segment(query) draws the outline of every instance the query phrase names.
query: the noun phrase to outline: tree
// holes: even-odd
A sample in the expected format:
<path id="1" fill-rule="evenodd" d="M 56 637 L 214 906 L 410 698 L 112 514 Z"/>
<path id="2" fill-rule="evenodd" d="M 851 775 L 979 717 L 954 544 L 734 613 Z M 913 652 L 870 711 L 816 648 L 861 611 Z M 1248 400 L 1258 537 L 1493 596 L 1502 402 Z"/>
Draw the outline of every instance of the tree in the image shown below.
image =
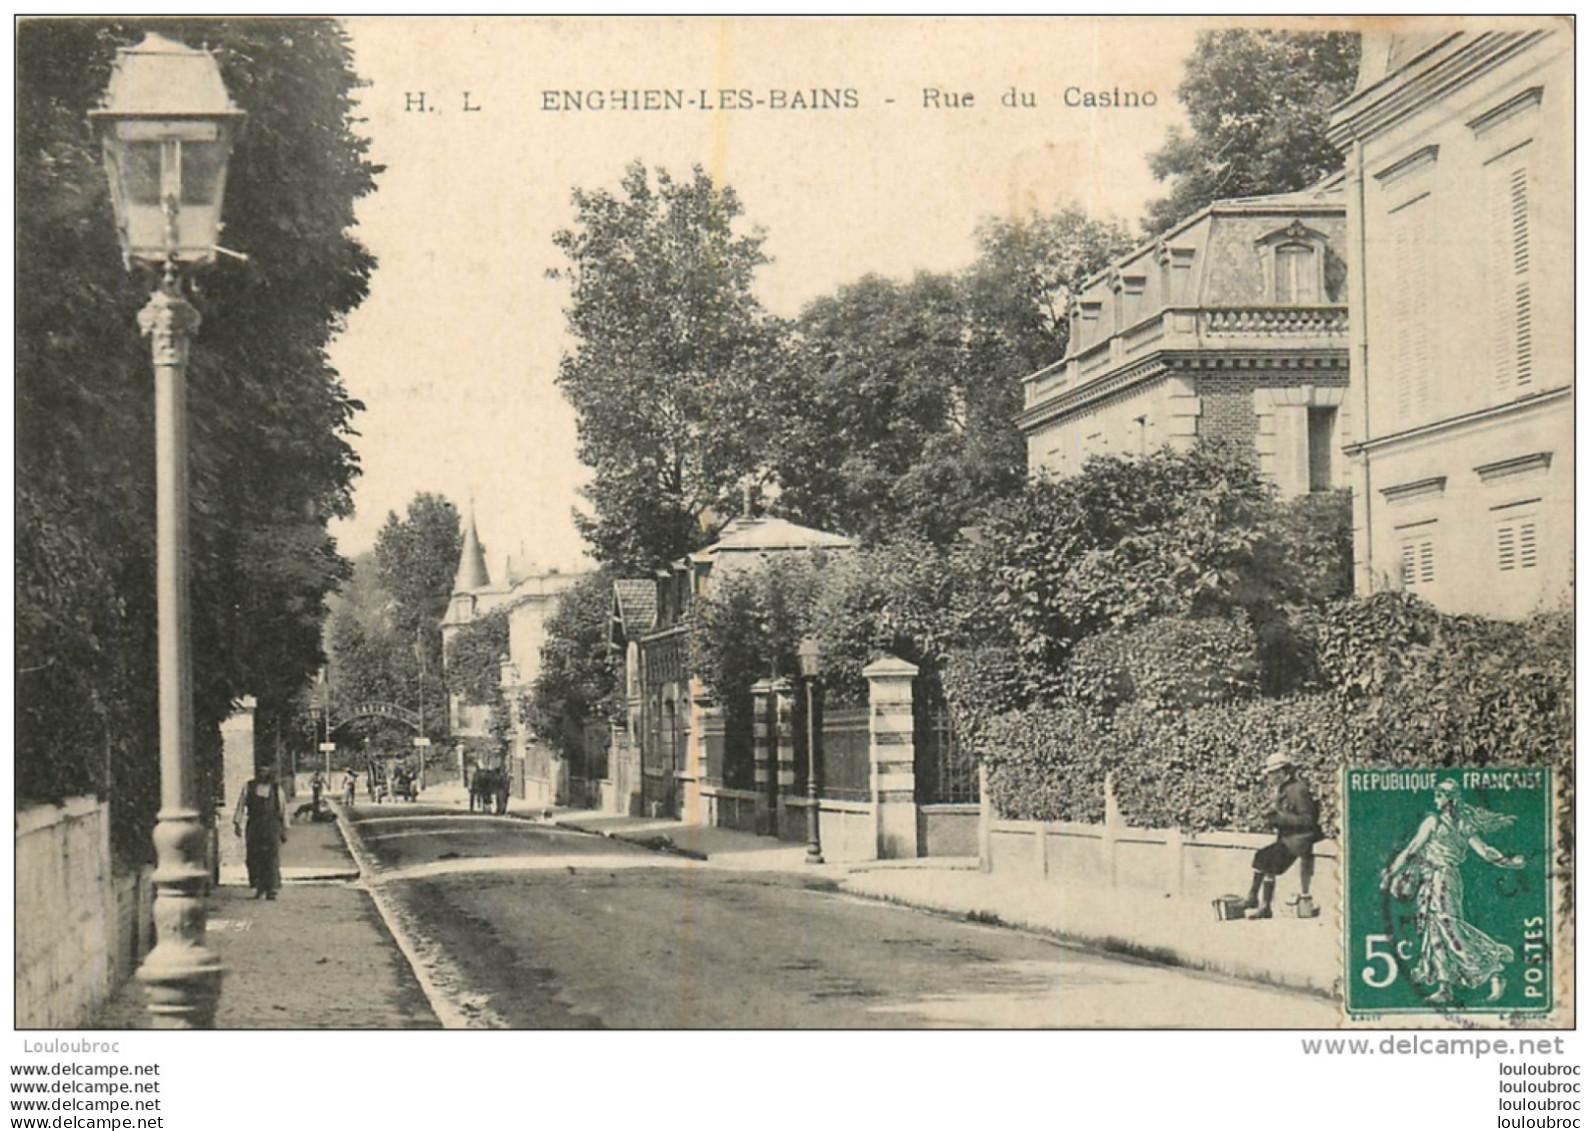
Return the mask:
<path id="1" fill-rule="evenodd" d="M 375 543 L 378 581 L 390 600 L 389 620 L 397 635 L 419 650 L 417 660 L 429 674 L 442 672 L 441 621 L 447 609 L 462 550 L 461 524 L 456 507 L 443 496 L 421 492 L 410 501 L 404 519 L 390 511 Z"/>
<path id="2" fill-rule="evenodd" d="M 609 717 L 615 705 L 616 670 L 609 643 L 613 595 L 613 574 L 600 570 L 584 577 L 559 598 L 554 612 L 546 619 L 540 657 L 541 666 L 533 685 L 528 722 L 535 739 L 559 751 L 566 760 L 577 761 L 583 754 L 583 729 L 586 723 Z"/>
<path id="3" fill-rule="evenodd" d="M 778 401 L 780 424 L 771 451 L 771 468 L 781 487 L 780 506 L 814 527 L 841 530 L 868 541 L 877 540 L 899 525 L 917 525 L 930 517 L 910 506 L 915 471 L 920 479 L 929 450 L 945 459 L 961 425 L 964 311 L 952 277 L 922 273 L 907 285 L 871 275 L 807 306 L 797 322 Z M 939 513 L 952 523 L 960 513 L 940 498 Z"/>
<path id="4" fill-rule="evenodd" d="M 685 182 L 660 169 L 652 177 L 639 161 L 626 169 L 618 196 L 604 189 L 573 192 L 577 224 L 553 237 L 568 263 L 551 274 L 567 280 L 572 294 L 566 317 L 576 347 L 561 362 L 558 382 L 578 414 L 579 458 L 594 470 L 585 493 L 593 512 L 575 517 L 597 560 L 635 571 L 660 566 L 699 546 L 701 516 L 711 507 L 723 508 L 756 461 L 761 413 L 754 383 L 775 345 L 768 321 L 751 291 L 756 269 L 766 262 L 761 231 L 742 234 L 735 230 L 743 209 L 732 188 L 719 185 L 699 166 Z"/>
<path id="5" fill-rule="evenodd" d="M 446 612 L 462 549 L 461 521 L 455 505 L 443 496 L 422 492 L 409 502 L 405 519 L 390 511 L 376 540 L 375 551 L 379 581 L 393 599 L 392 623 L 401 632 L 412 635 L 416 630 L 434 628 Z"/>
<path id="6" fill-rule="evenodd" d="M 100 156 L 83 121 L 105 88 L 116 47 L 139 42 L 145 30 L 214 48 L 230 91 L 250 120 L 234 154 L 226 204 L 227 243 L 252 256 L 247 268 L 223 263 L 204 273 L 192 295 L 205 321 L 192 350 L 189 372 L 192 624 L 195 726 L 202 740 L 242 694 L 256 695 L 264 741 L 299 732 L 294 706 L 321 659 L 324 598 L 347 574 L 325 524 L 351 512 L 351 419 L 361 406 L 349 397 L 324 353 L 331 334 L 365 295 L 374 261 L 350 236 L 354 202 L 372 189 L 376 172 L 350 127 L 356 79 L 345 35 L 335 23 L 319 20 L 164 20 L 154 23 L 73 19 L 23 21 L 17 33 L 16 309 L 17 785 L 19 799 L 47 801 L 91 789 L 111 796 L 117 852 L 144 855 L 156 800 L 153 387 L 148 350 L 134 319 L 154 280 L 129 277 L 120 260 Z"/>
<path id="7" fill-rule="evenodd" d="M 381 583 L 381 571 L 373 553 L 362 555 L 354 562 L 353 575 L 334 598 L 327 631 L 328 673 L 331 714 L 335 720 L 347 719 L 358 706 L 373 702 L 394 703 L 414 711 L 423 706 L 425 736 L 439 738 L 444 734 L 448 708 L 445 687 L 438 662 L 417 645 L 415 635 L 396 625 L 397 600 Z M 336 738 L 356 739 L 388 751 L 407 749 L 414 732 L 406 726 L 383 718 L 358 719 Z"/>
<path id="8" fill-rule="evenodd" d="M 509 655 L 510 629 L 507 609 L 496 609 L 462 627 L 449 645 L 446 677 L 449 690 L 466 704 L 489 706 L 487 756 L 484 764 L 500 765 L 507 752 L 512 731 L 512 705 L 508 703 L 501 686 L 501 666 Z"/>
<path id="9" fill-rule="evenodd" d="M 1352 93 L 1357 77 L 1360 37 L 1355 33 L 1300 33 L 1236 29 L 1201 33 L 1177 94 L 1189 114 L 1191 134 L 1172 127 L 1162 148 L 1148 158 L 1157 179 L 1171 181 L 1170 196 L 1152 203 L 1143 225 L 1150 234 L 1159 234 L 1216 199 L 1300 190 L 1341 167 L 1342 157 L 1324 136 L 1331 108 Z"/>
<path id="10" fill-rule="evenodd" d="M 962 700 L 998 700 L 1005 708 L 1063 695 L 1065 671 L 1079 642 L 1103 633 L 1114 633 L 1120 644 L 1095 649 L 1100 658 L 1143 652 L 1128 630 L 1165 618 L 1227 617 L 1245 620 L 1255 636 L 1261 689 L 1273 695 L 1310 678 L 1312 667 L 1305 611 L 1337 596 L 1347 565 L 1328 561 L 1331 554 L 1350 555 L 1350 543 L 1339 533 L 1349 520 L 1339 498 L 1317 505 L 1301 524 L 1297 504 L 1279 504 L 1252 460 L 1233 448 L 1211 444 L 1183 453 L 1165 449 L 1142 458 L 1101 457 L 1090 460 L 1078 476 L 1038 481 L 989 519 L 970 570 L 987 584 L 987 615 L 995 622 L 966 637 L 973 642 L 1007 644 L 1015 660 L 1003 669 L 982 668 L 1008 685 L 1002 689 L 963 682 Z M 1184 635 L 1190 650 L 1246 650 L 1209 641 L 1230 640 L 1229 631 L 1207 627 Z M 1309 525 L 1318 533 L 1296 544 L 1288 536 Z M 1228 672 L 1239 683 L 1248 677 Z"/>
<path id="11" fill-rule="evenodd" d="M 794 323 L 781 370 L 768 468 L 783 490 L 778 506 L 811 525 L 843 531 L 871 543 L 903 536 L 948 545 L 962 528 L 976 523 L 993 501 L 1019 492 L 1026 473 L 1026 446 L 1014 420 L 1021 407 L 1021 377 L 1064 356 L 1067 338 L 1066 297 L 1128 243 L 1123 229 L 1090 221 L 1076 209 L 1051 214 L 987 220 L 977 229 L 981 255 L 969 269 L 952 275 L 921 273 L 905 284 L 871 275 L 811 303 Z"/>

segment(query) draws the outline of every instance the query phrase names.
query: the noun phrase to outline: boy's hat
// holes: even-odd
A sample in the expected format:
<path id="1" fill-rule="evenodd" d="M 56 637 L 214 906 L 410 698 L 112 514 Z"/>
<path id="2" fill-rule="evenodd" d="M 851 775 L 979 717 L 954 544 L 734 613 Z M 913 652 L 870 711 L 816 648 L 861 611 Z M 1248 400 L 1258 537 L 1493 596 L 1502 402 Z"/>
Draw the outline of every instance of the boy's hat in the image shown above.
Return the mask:
<path id="1" fill-rule="evenodd" d="M 1268 773 L 1294 765 L 1291 756 L 1281 752 L 1270 753 L 1266 759 L 1263 772 Z"/>

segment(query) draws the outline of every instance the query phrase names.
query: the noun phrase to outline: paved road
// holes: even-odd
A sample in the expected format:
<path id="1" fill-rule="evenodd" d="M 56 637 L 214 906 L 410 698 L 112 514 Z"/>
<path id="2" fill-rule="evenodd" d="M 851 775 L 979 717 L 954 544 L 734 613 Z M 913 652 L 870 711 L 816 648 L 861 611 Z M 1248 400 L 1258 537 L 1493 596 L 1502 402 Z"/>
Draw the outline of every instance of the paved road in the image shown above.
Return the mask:
<path id="1" fill-rule="evenodd" d="M 474 1019 L 512 1027 L 719 1028 L 1321 1026 L 1335 1024 L 1336 1009 L 1321 999 L 1064 948 L 1049 939 L 850 897 L 819 878 L 723 869 L 548 825 L 462 813 L 456 808 L 405 804 L 355 808 L 352 824 L 376 868 L 375 886 L 430 970 L 431 979 Z"/>

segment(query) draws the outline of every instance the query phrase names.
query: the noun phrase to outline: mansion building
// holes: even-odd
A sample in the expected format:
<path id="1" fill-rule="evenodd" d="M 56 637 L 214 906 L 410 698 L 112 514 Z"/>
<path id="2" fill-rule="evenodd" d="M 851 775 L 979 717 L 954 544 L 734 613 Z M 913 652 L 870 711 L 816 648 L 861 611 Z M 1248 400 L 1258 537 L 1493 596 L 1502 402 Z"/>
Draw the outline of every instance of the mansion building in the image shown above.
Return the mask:
<path id="1" fill-rule="evenodd" d="M 1563 599 L 1572 584 L 1573 486 L 1573 29 L 1565 22 L 1529 24 L 1519 30 L 1365 37 L 1358 89 L 1333 112 L 1329 136 L 1346 158 L 1353 357 L 1348 401 L 1360 418 L 1348 444 L 1355 511 L 1355 579 L 1360 594 L 1400 585 L 1448 611 L 1517 618 Z"/>
<path id="2" fill-rule="evenodd" d="M 1166 446 L 1185 450 L 1201 440 L 1220 440 L 1248 448 L 1285 498 L 1347 484 L 1339 440 L 1348 423 L 1347 268 L 1341 255 L 1347 229 L 1341 176 L 1299 193 L 1217 201 L 1084 283 L 1070 305 L 1070 344 L 1066 358 L 1024 379 L 1024 407 L 1016 420 L 1027 441 L 1029 472 L 1075 475 L 1092 455 L 1142 455 Z"/>
<path id="3" fill-rule="evenodd" d="M 570 770 L 556 754 L 531 738 L 522 708 L 540 672 L 546 620 L 554 613 L 561 595 L 580 581 L 584 574 L 541 570 L 504 556 L 496 582 L 490 577 L 472 513 L 465 522 L 460 560 L 446 614 L 441 623 L 444 665 L 454 639 L 466 626 L 500 609 L 505 613 L 508 629 L 508 652 L 501 669 L 500 686 L 514 718 L 506 765 L 514 795 L 547 806 L 566 801 L 571 791 L 580 792 L 580 782 L 570 780 Z M 449 693 L 449 725 L 453 739 L 483 742 L 489 737 L 490 706 L 465 703 L 459 695 Z M 466 759 L 460 748 L 460 766 Z"/>

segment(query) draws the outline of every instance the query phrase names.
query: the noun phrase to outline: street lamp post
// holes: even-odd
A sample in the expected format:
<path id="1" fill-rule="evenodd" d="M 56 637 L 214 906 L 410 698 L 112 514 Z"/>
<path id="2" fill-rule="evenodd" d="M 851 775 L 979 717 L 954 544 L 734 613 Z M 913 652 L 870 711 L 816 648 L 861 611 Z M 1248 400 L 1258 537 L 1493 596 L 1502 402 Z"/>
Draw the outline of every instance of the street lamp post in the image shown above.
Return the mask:
<path id="1" fill-rule="evenodd" d="M 124 262 L 159 266 L 164 277 L 137 318 L 142 334 L 150 339 L 155 382 L 158 658 L 161 805 L 153 835 L 156 856 L 154 916 L 158 939 L 137 975 L 147 988 L 149 1009 L 158 1028 L 206 1028 L 213 1025 L 222 972 L 218 957 L 206 946 L 206 829 L 202 818 L 193 745 L 188 567 L 188 442 L 185 382 L 189 343 L 201 319 L 182 292 L 182 269 L 214 261 L 228 158 L 243 117 L 227 93 L 213 56 L 153 34 L 135 47 L 119 49 L 102 107 L 89 114 L 102 145 Z"/>
<path id="2" fill-rule="evenodd" d="M 416 626 L 416 635 L 415 652 L 418 669 L 418 733 L 413 741 L 419 757 L 418 779 L 418 788 L 423 791 L 426 787 L 426 767 L 429 750 L 429 739 L 426 733 L 424 720 L 425 700 L 425 653 L 422 627 Z"/>
<path id="3" fill-rule="evenodd" d="M 800 642 L 798 653 L 800 671 L 806 687 L 808 756 L 807 777 L 807 793 L 809 805 L 808 829 L 809 837 L 806 859 L 807 864 L 824 864 L 821 847 L 820 818 L 820 797 L 818 781 L 817 742 L 817 721 L 814 708 L 814 689 L 820 674 L 820 646 L 815 638 L 807 637 Z"/>

